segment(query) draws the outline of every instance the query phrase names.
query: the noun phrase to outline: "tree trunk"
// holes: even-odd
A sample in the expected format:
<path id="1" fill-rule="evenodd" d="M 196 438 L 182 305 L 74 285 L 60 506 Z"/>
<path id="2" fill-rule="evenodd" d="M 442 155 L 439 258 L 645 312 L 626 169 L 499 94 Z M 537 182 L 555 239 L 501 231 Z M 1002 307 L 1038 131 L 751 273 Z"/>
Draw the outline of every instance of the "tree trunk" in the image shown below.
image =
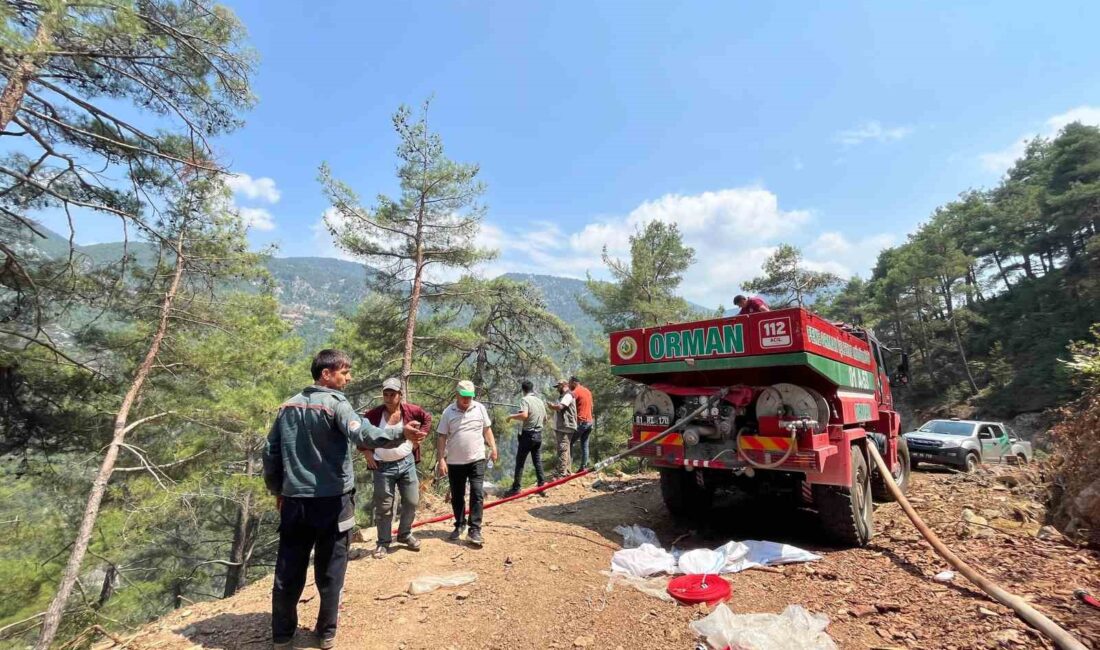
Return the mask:
<path id="1" fill-rule="evenodd" d="M 969 386 L 973 395 L 977 395 L 979 391 L 970 369 L 957 324 L 956 319 L 952 316 L 950 320 L 951 322 L 954 338 L 959 356 L 966 374 Z"/>
<path id="2" fill-rule="evenodd" d="M 417 260 L 410 299 L 404 339 L 404 347 L 401 376 L 404 398 L 409 399 L 408 381 L 411 371 L 414 342 L 415 330 L 423 279 L 423 249 L 422 244 L 418 243 L 417 248 Z"/>
<path id="3" fill-rule="evenodd" d="M 922 364 L 931 386 L 936 389 L 937 383 L 931 370 L 934 363 L 934 361 L 930 346 L 928 344 L 928 336 L 923 313 L 923 306 L 921 298 L 921 292 L 917 291 L 917 320 L 919 324 L 920 340 L 918 345 L 922 358 L 926 361 Z"/>
<path id="4" fill-rule="evenodd" d="M 992 255 L 998 268 L 999 275 L 1003 282 L 1006 288 L 1006 292 L 1010 295 L 1012 294 L 1012 288 L 1007 276 L 1006 272 L 1003 266 L 1002 261 L 999 255 L 996 251 L 993 251 Z"/>
<path id="5" fill-rule="evenodd" d="M 974 302 L 974 297 L 977 290 L 974 271 L 972 266 L 968 266 L 965 278 L 965 292 L 966 306 L 972 309 Z"/>
<path id="6" fill-rule="evenodd" d="M 979 391 L 970 369 L 961 338 L 952 305 L 949 301 L 947 304 L 948 318 L 952 328 L 953 336 L 957 349 L 958 354 L 967 378 L 972 394 L 976 396 Z"/>
<path id="7" fill-rule="evenodd" d="M 1033 280 L 1037 278 L 1034 271 L 1030 254 L 1024 254 L 1023 257 L 1025 274 L 1028 278 Z"/>
<path id="8" fill-rule="evenodd" d="M 249 491 L 244 494 L 243 502 L 239 505 L 229 559 L 230 564 L 227 568 L 223 593 L 223 598 L 227 598 L 235 594 L 244 584 L 246 576 L 247 562 L 247 552 L 250 542 L 253 515 L 251 507 L 252 493 Z M 250 447 L 246 463 L 246 475 L 249 479 L 253 478 L 255 465 L 254 452 Z"/>
<path id="9" fill-rule="evenodd" d="M 68 561 L 62 575 L 58 590 L 50 604 L 43 620 L 41 633 L 33 650 L 48 650 L 59 628 L 64 608 L 79 575 L 80 568 L 88 547 L 104 494 L 113 471 L 120 449 L 128 432 L 141 421 L 127 426 L 130 410 L 137 399 L 150 373 L 168 329 L 168 323 L 184 270 L 183 239 L 181 234 L 176 247 L 176 265 L 170 285 L 162 301 L 158 325 L 143 361 L 138 368 L 115 417 L 112 439 L 92 486 L 80 526 Z"/>
<path id="10" fill-rule="evenodd" d="M 32 54 L 24 56 L 7 76 L 9 81 L 0 94 L 0 130 L 5 130 L 15 116 L 22 104 L 28 85 L 39 69 L 42 63 L 34 53 L 45 49 L 49 43 L 52 35 L 52 23 L 57 14 L 65 11 L 64 3 L 60 8 L 51 12 L 42 15 L 37 26 L 32 46 Z"/>
<path id="11" fill-rule="evenodd" d="M 100 594 L 97 602 L 96 609 L 102 609 L 113 595 L 117 580 L 119 579 L 119 573 L 115 564 L 109 564 L 103 580 Z"/>
<path id="12" fill-rule="evenodd" d="M 416 253 L 415 267 L 404 340 L 404 346 L 401 377 L 404 399 L 409 400 L 408 380 L 411 371 L 416 323 L 423 281 L 423 275 L 425 266 L 424 253 L 424 231 L 427 207 L 427 194 L 421 190 L 414 241 Z M 425 174 L 428 160 L 424 160 Z"/>

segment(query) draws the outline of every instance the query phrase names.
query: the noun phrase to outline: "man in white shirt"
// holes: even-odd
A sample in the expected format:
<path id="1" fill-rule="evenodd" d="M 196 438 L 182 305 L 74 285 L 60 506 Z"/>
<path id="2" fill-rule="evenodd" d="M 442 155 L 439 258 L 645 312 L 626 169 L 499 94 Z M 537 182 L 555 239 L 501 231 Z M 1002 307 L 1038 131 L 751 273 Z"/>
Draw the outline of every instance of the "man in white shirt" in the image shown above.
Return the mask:
<path id="1" fill-rule="evenodd" d="M 490 449 L 489 456 L 494 462 L 499 458 L 491 426 L 491 419 L 484 405 L 474 400 L 475 388 L 472 382 L 465 380 L 458 382 L 456 400 L 443 411 L 437 430 L 437 470 L 439 474 L 448 477 L 451 491 L 451 499 L 455 520 L 455 529 L 449 537 L 450 541 L 459 541 L 468 521 L 464 518 L 466 483 L 470 484 L 470 510 L 468 522 L 469 532 L 467 539 L 471 545 L 480 547 L 483 543 L 481 531 L 484 496 L 483 484 L 486 467 L 486 445 Z"/>

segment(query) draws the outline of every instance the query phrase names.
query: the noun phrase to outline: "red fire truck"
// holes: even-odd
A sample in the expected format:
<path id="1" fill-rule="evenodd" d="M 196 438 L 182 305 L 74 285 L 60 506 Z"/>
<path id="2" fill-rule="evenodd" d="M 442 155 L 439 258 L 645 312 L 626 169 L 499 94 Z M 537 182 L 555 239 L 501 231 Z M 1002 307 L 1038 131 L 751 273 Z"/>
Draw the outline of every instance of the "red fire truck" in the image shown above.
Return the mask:
<path id="1" fill-rule="evenodd" d="M 768 312 L 617 332 L 610 334 L 610 355 L 614 373 L 642 385 L 636 400 L 631 446 L 650 440 L 710 401 L 714 402 L 664 438 L 635 452 L 660 469 L 662 499 L 675 516 L 700 515 L 709 509 L 714 488 L 745 481 L 777 483 L 802 496 L 818 514 L 825 530 L 839 544 L 864 546 L 873 534 L 872 497 L 888 498 L 885 487 L 873 471 L 866 445 L 876 444 L 902 489 L 909 483 L 909 454 L 902 438 L 883 355 L 885 350 L 868 329 L 830 322 L 800 307 Z M 908 363 L 903 354 L 894 379 L 904 381 Z M 729 389 L 721 399 L 711 400 L 722 389 Z"/>

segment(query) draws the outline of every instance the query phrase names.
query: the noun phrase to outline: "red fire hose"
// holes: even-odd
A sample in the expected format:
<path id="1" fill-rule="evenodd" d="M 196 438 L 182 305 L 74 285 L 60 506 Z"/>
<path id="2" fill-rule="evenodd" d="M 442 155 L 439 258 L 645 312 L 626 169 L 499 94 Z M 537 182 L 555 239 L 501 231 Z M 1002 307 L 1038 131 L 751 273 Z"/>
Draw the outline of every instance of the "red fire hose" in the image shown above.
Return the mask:
<path id="1" fill-rule="evenodd" d="M 594 471 L 594 469 L 586 469 L 559 479 L 546 483 L 542 486 L 526 489 L 514 495 L 490 502 L 483 505 L 484 510 L 534 494 L 540 493 L 549 489 L 581 477 Z M 425 520 L 419 521 L 412 524 L 411 528 L 416 528 L 433 523 L 437 523 L 449 520 L 454 517 L 453 513 Z M 470 512 L 468 507 L 464 513 L 467 516 Z M 392 533 L 397 534 L 396 527 Z"/>
<path id="2" fill-rule="evenodd" d="M 538 487 L 530 488 L 514 495 L 484 504 L 483 510 L 548 490 L 552 488 L 592 473 L 597 473 L 642 448 L 660 441 L 680 428 L 700 413 L 709 408 L 717 401 L 723 398 L 729 391 L 728 387 L 719 390 L 702 405 L 654 437 L 598 463 L 590 469 L 586 469 L 550 482 Z M 415 522 L 410 528 L 416 528 L 430 524 L 443 522 L 454 518 L 453 513 Z M 469 515 L 469 507 L 463 514 Z M 398 532 L 395 527 L 393 534 Z"/>

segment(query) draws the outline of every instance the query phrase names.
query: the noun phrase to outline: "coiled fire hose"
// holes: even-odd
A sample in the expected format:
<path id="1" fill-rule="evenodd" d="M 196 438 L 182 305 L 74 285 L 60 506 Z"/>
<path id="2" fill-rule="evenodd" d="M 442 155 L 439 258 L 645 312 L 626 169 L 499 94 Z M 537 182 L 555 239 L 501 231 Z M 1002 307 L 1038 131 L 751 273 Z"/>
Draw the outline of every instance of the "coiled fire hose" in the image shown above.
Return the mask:
<path id="1" fill-rule="evenodd" d="M 1044 634 L 1063 650 L 1087 650 L 1087 648 L 1069 632 L 1058 625 L 1028 604 L 1021 598 L 1008 592 L 973 568 L 951 551 L 922 520 L 902 493 L 874 444 L 866 445 L 879 472 L 892 496 L 925 539 L 941 557 L 994 600 L 1012 609 L 1024 621 Z"/>
<path id="2" fill-rule="evenodd" d="M 717 391 L 700 406 L 655 436 L 637 445 L 597 463 L 590 469 L 585 469 L 562 478 L 547 483 L 543 485 L 522 491 L 514 495 L 483 504 L 483 510 L 548 490 L 586 475 L 599 472 L 629 455 L 649 445 L 655 444 L 677 431 L 705 410 L 709 409 L 718 401 L 725 397 L 730 389 L 726 387 Z M 453 513 L 413 523 L 411 528 L 416 528 L 430 524 L 443 522 L 454 518 Z M 464 514 L 469 515 L 469 507 Z M 397 533 L 396 527 L 393 532 Z"/>

